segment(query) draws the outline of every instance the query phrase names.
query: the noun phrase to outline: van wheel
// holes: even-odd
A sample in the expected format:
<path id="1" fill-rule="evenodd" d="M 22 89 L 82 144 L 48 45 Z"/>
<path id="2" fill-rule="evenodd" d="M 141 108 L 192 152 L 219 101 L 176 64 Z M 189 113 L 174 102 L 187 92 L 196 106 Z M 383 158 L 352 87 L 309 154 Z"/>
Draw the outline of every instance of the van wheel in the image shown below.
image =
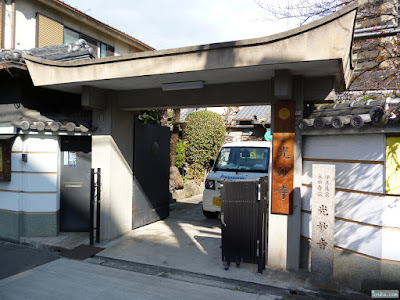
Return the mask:
<path id="1" fill-rule="evenodd" d="M 206 218 L 211 219 L 216 219 L 218 217 L 219 213 L 220 212 L 212 212 L 203 210 L 203 213 Z"/>

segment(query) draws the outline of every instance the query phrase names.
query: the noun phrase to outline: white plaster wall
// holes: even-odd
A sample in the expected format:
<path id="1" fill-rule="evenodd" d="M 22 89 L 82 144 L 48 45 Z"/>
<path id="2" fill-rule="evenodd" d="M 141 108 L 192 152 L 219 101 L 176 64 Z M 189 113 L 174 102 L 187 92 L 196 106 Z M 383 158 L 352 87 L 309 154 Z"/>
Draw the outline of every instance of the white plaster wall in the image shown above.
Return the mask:
<path id="1" fill-rule="evenodd" d="M 335 223 L 335 245 L 347 249 L 352 250 L 356 252 L 361 253 L 375 257 L 380 258 L 385 258 L 382 255 L 382 231 L 381 229 L 369 226 L 365 226 L 358 224 L 336 220 Z"/>
<path id="2" fill-rule="evenodd" d="M 384 224 L 382 223 L 383 203 L 384 197 L 375 196 L 362 194 L 350 193 L 338 191 L 337 190 L 335 199 L 336 205 L 335 211 L 337 217 L 339 217 L 369 224 L 378 225 L 382 226 Z"/>
<path id="3" fill-rule="evenodd" d="M 335 245 L 350 250 L 383 259 L 400 261 L 400 197 L 385 196 L 385 164 L 368 164 L 328 162 L 336 165 L 336 188 L 348 189 L 363 192 L 370 192 L 381 193 L 383 196 L 341 191 L 336 191 L 335 200 L 336 206 L 335 211 L 336 217 L 366 224 L 335 220 Z M 346 136 L 305 136 L 303 140 L 304 149 L 303 150 L 304 158 L 313 159 L 323 159 L 380 161 L 385 162 L 386 140 L 385 135 L 372 135 Z M 311 187 L 302 186 L 302 210 L 312 211 L 312 202 Z M 326 162 L 303 161 L 303 184 L 311 185 L 312 176 L 311 172 L 313 163 L 323 164 Z M 311 222 L 312 214 L 302 213 L 302 222 L 301 235 L 311 239 Z"/>
<path id="4" fill-rule="evenodd" d="M 92 138 L 92 168 L 101 168 L 101 240 L 107 240 L 111 239 L 130 231 L 132 228 L 132 202 L 133 176 L 130 168 L 114 141 L 112 136 L 108 135 L 94 135 Z"/>
<path id="5" fill-rule="evenodd" d="M 385 170 L 384 165 L 372 164 L 326 162 L 310 161 L 303 161 L 303 184 L 312 184 L 312 164 L 334 164 L 336 167 L 336 188 L 348 189 L 358 191 L 377 193 L 385 193 Z"/>
<path id="6" fill-rule="evenodd" d="M 36 1 L 23 0 L 15 1 L 15 7 L 16 11 L 15 18 L 15 49 L 30 49 L 36 47 Z"/>
<path id="7" fill-rule="evenodd" d="M 382 232 L 382 258 L 391 260 L 400 261 L 400 230 L 387 229 L 383 229 Z"/>
<path id="8" fill-rule="evenodd" d="M 11 211 L 36 212 L 55 212 L 59 210 L 59 205 L 56 194 L 32 194 L 12 193 L 0 192 L 1 205 L 1 209 Z"/>
<path id="9" fill-rule="evenodd" d="M 400 228 L 400 197 L 398 197 L 386 196 L 386 197 L 382 199 L 382 205 L 383 209 L 382 214 L 382 224 L 383 226 Z"/>
<path id="10" fill-rule="evenodd" d="M 21 159 L 21 153 L 12 153 L 12 162 L 16 163 L 15 170 L 13 167 L 13 171 L 36 172 L 57 172 L 57 166 L 58 162 L 57 151 L 50 153 L 35 153 L 28 150 L 25 150 L 28 156 L 28 163 L 22 162 Z"/>
<path id="11" fill-rule="evenodd" d="M 11 49 L 12 47 L 12 34 L 11 36 L 12 30 L 12 6 L 10 2 L 11 1 L 6 1 L 10 3 L 6 3 L 5 7 L 4 22 L 4 48 L 7 49 Z"/>
<path id="12" fill-rule="evenodd" d="M 37 212 L 55 212 L 59 210 L 58 176 L 58 166 L 59 148 L 58 137 L 54 136 L 39 136 L 41 135 L 31 136 L 26 135 L 17 137 L 13 144 L 11 158 L 11 165 L 12 173 L 10 182 L 0 182 L 0 209 L 14 211 Z M 27 154 L 28 158 L 27 162 L 21 162 L 22 152 Z"/>
<path id="13" fill-rule="evenodd" d="M 365 223 L 382 226 L 387 226 L 388 223 L 384 223 L 382 215 L 387 211 L 391 214 L 395 213 L 389 205 L 384 205 L 385 197 L 376 196 L 361 194 L 336 191 L 335 198 L 335 212 L 337 217 L 338 217 Z M 312 211 L 311 191 L 311 187 L 302 187 L 302 209 L 308 211 Z M 392 200 L 389 204 L 393 204 Z"/>
<path id="14" fill-rule="evenodd" d="M 339 220 L 335 220 L 335 245 L 343 248 L 379 258 L 390 259 L 387 255 L 383 255 L 386 247 L 382 247 L 382 236 L 383 232 L 381 229 L 343 221 Z M 312 238 L 312 215 L 304 212 L 302 214 L 302 222 L 301 235 L 308 238 Z"/>
<path id="15" fill-rule="evenodd" d="M 57 194 L 24 194 L 20 202 L 20 206 L 24 212 L 56 212 L 60 209 L 59 202 L 57 199 Z"/>
<path id="16" fill-rule="evenodd" d="M 385 161 L 385 139 L 384 135 L 372 134 L 370 135 L 352 135 L 330 136 L 305 136 L 303 140 L 303 158 L 320 158 L 341 159 L 356 160 L 379 161 Z"/>
<path id="17" fill-rule="evenodd" d="M 20 207 L 19 201 L 20 203 L 21 194 L 19 193 L 15 193 L 0 191 L 0 210 L 19 211 L 19 205 Z"/>

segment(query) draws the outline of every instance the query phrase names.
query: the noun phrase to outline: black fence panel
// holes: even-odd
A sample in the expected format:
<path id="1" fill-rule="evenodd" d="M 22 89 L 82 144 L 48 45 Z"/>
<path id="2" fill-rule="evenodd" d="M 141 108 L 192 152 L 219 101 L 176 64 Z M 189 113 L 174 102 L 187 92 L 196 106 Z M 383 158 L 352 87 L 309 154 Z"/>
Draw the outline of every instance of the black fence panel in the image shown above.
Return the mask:
<path id="1" fill-rule="evenodd" d="M 223 181 L 223 187 L 221 193 L 222 198 L 221 211 L 222 245 L 222 259 L 227 270 L 231 262 L 235 262 L 238 266 L 242 262 L 258 264 L 258 272 L 262 272 L 265 267 L 265 259 L 267 211 L 268 187 L 268 177 L 264 177 L 258 180 L 227 180 Z"/>

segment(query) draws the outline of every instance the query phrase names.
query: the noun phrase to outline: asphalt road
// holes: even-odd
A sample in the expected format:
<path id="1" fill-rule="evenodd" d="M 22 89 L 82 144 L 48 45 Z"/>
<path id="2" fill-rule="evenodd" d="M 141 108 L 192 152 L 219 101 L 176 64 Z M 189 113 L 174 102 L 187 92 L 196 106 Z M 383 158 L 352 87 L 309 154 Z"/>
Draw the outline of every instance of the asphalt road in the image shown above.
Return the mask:
<path id="1" fill-rule="evenodd" d="M 14 244 L 9 242 L 0 241 L 0 280 L 19 273 L 25 271 L 29 270 L 43 264 L 50 262 L 59 258 L 57 254 L 48 250 L 42 249 L 35 249 L 28 246 L 18 244 Z"/>

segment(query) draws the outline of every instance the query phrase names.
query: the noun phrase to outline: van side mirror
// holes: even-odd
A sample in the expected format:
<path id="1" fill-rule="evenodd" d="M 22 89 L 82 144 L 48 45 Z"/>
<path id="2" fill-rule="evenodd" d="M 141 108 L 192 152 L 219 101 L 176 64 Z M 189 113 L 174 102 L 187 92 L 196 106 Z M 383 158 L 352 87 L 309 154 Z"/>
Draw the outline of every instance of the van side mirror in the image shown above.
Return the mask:
<path id="1" fill-rule="evenodd" d="M 210 159 L 209 164 L 211 168 L 213 166 L 215 162 L 214 159 Z"/>

